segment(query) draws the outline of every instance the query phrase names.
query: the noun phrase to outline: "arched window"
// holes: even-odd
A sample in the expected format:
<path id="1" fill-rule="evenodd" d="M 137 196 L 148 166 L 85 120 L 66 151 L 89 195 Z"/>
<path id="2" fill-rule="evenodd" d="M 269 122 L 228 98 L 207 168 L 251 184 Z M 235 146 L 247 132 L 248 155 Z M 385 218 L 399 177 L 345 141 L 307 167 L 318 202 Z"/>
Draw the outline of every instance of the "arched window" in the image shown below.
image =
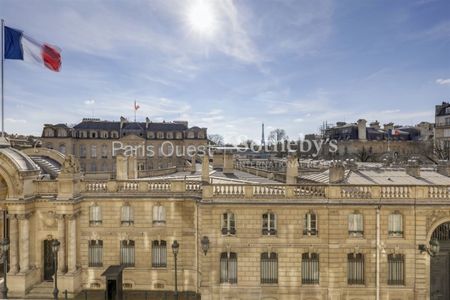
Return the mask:
<path id="1" fill-rule="evenodd" d="M 358 285 L 364 284 L 364 255 L 360 253 L 349 253 L 348 256 L 348 284 L 351 285 Z"/>
<path id="2" fill-rule="evenodd" d="M 302 276 L 302 284 L 319 284 L 319 255 L 316 253 L 303 253 L 302 256 L 301 268 Z"/>
<path id="3" fill-rule="evenodd" d="M 79 154 L 80 158 L 86 158 L 86 146 L 82 144 L 79 147 Z"/>
<path id="4" fill-rule="evenodd" d="M 166 241 L 162 240 L 160 241 L 156 240 L 152 242 L 152 267 L 157 268 L 163 268 L 167 267 L 167 245 Z"/>
<path id="5" fill-rule="evenodd" d="M 130 267 L 134 267 L 135 265 L 135 241 L 131 240 L 122 240 L 120 243 L 120 264 L 123 266 Z"/>
<path id="6" fill-rule="evenodd" d="M 225 283 L 236 284 L 237 282 L 237 254 L 233 252 L 223 252 L 220 256 L 220 283 Z"/>
<path id="7" fill-rule="evenodd" d="M 261 284 L 277 284 L 278 282 L 278 258 L 276 253 L 272 252 L 268 253 L 268 252 L 261 254 L 260 269 Z"/>
<path id="8" fill-rule="evenodd" d="M 156 205 L 154 206 L 153 207 L 153 224 L 165 224 L 166 220 L 165 207 L 161 205 Z"/>
<path id="9" fill-rule="evenodd" d="M 54 137 L 54 133 L 55 133 L 53 129 L 49 128 L 46 128 L 44 131 L 44 136 L 47 137 Z"/>
<path id="10" fill-rule="evenodd" d="M 404 255 L 400 254 L 389 254 L 388 257 L 388 285 L 404 285 Z"/>
<path id="11" fill-rule="evenodd" d="M 101 240 L 90 240 L 89 243 L 88 261 L 89 267 L 102 267 L 103 265 L 103 260 L 102 262 L 103 254 L 103 241 Z"/>
<path id="12" fill-rule="evenodd" d="M 67 137 L 67 131 L 64 129 L 58 129 L 57 135 L 59 136 L 57 137 Z"/>
<path id="13" fill-rule="evenodd" d="M 276 215 L 272 212 L 267 212 L 262 215 L 262 234 L 265 235 L 275 235 L 277 234 L 276 221 Z"/>

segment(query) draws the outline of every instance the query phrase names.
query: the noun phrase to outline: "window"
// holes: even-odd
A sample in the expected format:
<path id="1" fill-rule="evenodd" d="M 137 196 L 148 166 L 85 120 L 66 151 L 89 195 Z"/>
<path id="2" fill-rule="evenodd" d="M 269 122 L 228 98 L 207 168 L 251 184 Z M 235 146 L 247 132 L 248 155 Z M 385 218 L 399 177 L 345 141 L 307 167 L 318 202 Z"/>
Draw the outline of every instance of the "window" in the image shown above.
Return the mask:
<path id="1" fill-rule="evenodd" d="M 356 254 L 355 253 L 352 253 L 348 254 L 348 284 L 351 285 L 360 284 L 364 284 L 364 255 L 360 253 Z"/>
<path id="2" fill-rule="evenodd" d="M 388 257 L 388 285 L 404 285 L 404 255 L 400 254 L 389 254 Z"/>
<path id="3" fill-rule="evenodd" d="M 397 211 L 395 211 L 395 212 L 389 215 L 388 218 L 388 232 L 389 236 L 394 237 L 402 237 L 403 235 L 403 216 Z"/>
<path id="4" fill-rule="evenodd" d="M 124 225 L 129 226 L 134 224 L 133 209 L 129 204 L 125 204 L 125 205 L 121 207 L 121 225 Z"/>
<path id="5" fill-rule="evenodd" d="M 173 132 L 167 132 L 167 139 L 173 139 Z"/>
<path id="6" fill-rule="evenodd" d="M 162 132 L 157 132 L 157 138 L 160 139 L 164 139 L 164 133 Z"/>
<path id="7" fill-rule="evenodd" d="M 50 128 L 46 128 L 44 131 L 44 136 L 47 137 L 54 137 L 54 130 Z"/>
<path id="8" fill-rule="evenodd" d="M 261 275 L 261 284 L 277 284 L 278 282 L 278 261 L 277 254 L 272 252 L 270 253 L 266 252 L 261 254 L 261 271 L 260 269 Z"/>
<path id="9" fill-rule="evenodd" d="M 58 129 L 58 133 L 57 131 L 58 137 L 67 137 L 67 131 L 64 129 Z"/>
<path id="10" fill-rule="evenodd" d="M 97 166 L 95 162 L 91 162 L 90 168 L 91 172 L 96 172 L 97 170 Z"/>
<path id="11" fill-rule="evenodd" d="M 117 131 L 113 131 L 112 133 L 111 131 L 111 137 L 114 138 L 118 138 L 119 135 Z"/>
<path id="12" fill-rule="evenodd" d="M 108 132 L 106 131 L 101 131 L 100 133 L 100 137 L 105 139 L 108 138 Z"/>
<path id="13" fill-rule="evenodd" d="M 86 146 L 84 145 L 80 145 L 79 148 L 79 154 L 80 158 L 86 158 Z"/>
<path id="14" fill-rule="evenodd" d="M 180 132 L 176 132 L 176 139 L 182 139 L 182 133 Z"/>
<path id="15" fill-rule="evenodd" d="M 318 234 L 317 225 L 317 216 L 314 212 L 310 212 L 306 214 L 305 215 L 304 224 L 303 235 L 310 236 L 314 235 L 314 236 Z"/>
<path id="16" fill-rule="evenodd" d="M 90 222 L 89 220 L 90 225 L 100 225 L 102 224 L 102 220 L 101 207 L 96 204 L 90 207 Z"/>
<path id="17" fill-rule="evenodd" d="M 363 229 L 363 215 L 357 212 L 354 212 L 348 216 L 348 227 L 349 235 L 353 237 L 362 237 L 364 232 Z"/>
<path id="18" fill-rule="evenodd" d="M 120 264 L 127 267 L 134 267 L 135 263 L 135 242 L 132 240 L 122 240 L 120 243 Z"/>
<path id="19" fill-rule="evenodd" d="M 188 137 L 189 139 L 193 139 L 195 137 L 194 132 L 190 131 L 189 133 L 188 131 Z"/>
<path id="20" fill-rule="evenodd" d="M 150 131 L 147 133 L 147 138 L 150 139 L 154 139 L 155 137 L 155 133 Z"/>
<path id="21" fill-rule="evenodd" d="M 222 215 L 222 234 L 225 235 L 235 235 L 236 233 L 235 222 L 235 218 L 234 213 L 230 212 L 227 212 Z"/>
<path id="22" fill-rule="evenodd" d="M 59 147 L 59 152 L 61 152 L 63 154 L 67 153 L 66 152 L 66 148 L 65 144 L 60 144 Z"/>
<path id="23" fill-rule="evenodd" d="M 102 257 L 103 253 L 103 241 L 101 240 L 90 240 L 89 243 L 89 254 L 88 252 L 89 267 L 102 267 L 103 265 Z"/>
<path id="24" fill-rule="evenodd" d="M 220 283 L 225 283 L 236 284 L 237 282 L 237 254 L 233 252 L 222 252 L 220 258 Z"/>
<path id="25" fill-rule="evenodd" d="M 103 158 L 107 158 L 108 156 L 108 149 L 107 145 L 102 145 L 101 148 L 101 157 Z"/>
<path id="26" fill-rule="evenodd" d="M 97 137 L 97 133 L 95 132 L 91 132 L 91 138 L 96 138 Z"/>
<path id="27" fill-rule="evenodd" d="M 166 241 L 160 241 L 156 240 L 152 242 L 152 267 L 157 268 L 162 268 L 167 267 L 167 245 Z"/>
<path id="28" fill-rule="evenodd" d="M 166 220 L 165 215 L 165 207 L 161 205 L 155 205 L 153 208 L 153 224 L 165 224 Z"/>
<path id="29" fill-rule="evenodd" d="M 95 158 L 97 157 L 97 153 L 96 149 L 97 151 L 96 145 L 91 145 L 91 158 Z"/>
<path id="30" fill-rule="evenodd" d="M 319 255 L 316 253 L 303 253 L 302 256 L 301 268 L 302 276 L 302 284 L 319 284 Z"/>
<path id="31" fill-rule="evenodd" d="M 198 133 L 198 138 L 200 139 L 204 139 L 205 137 L 204 133 L 201 131 L 199 132 Z"/>
<path id="32" fill-rule="evenodd" d="M 262 230 L 262 234 L 265 235 L 276 235 L 277 231 L 276 228 L 276 216 L 275 214 L 271 212 L 267 212 L 262 215 L 263 221 Z"/>

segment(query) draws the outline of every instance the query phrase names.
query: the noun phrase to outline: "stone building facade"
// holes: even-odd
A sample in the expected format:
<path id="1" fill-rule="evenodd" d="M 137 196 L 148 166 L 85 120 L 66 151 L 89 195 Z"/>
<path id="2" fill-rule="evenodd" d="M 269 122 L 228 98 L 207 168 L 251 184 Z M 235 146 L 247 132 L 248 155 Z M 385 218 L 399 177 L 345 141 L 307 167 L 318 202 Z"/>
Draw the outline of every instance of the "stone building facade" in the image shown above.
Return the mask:
<path id="1" fill-rule="evenodd" d="M 175 240 L 179 243 L 177 281 L 179 290 L 196 293 L 204 299 L 321 299 L 325 300 L 388 299 L 448 299 L 448 288 L 450 200 L 450 167 L 442 164 L 437 171 L 402 172 L 380 184 L 319 183 L 287 184 L 259 180 L 235 170 L 228 170 L 226 174 L 210 169 L 208 159 L 204 157 L 202 173 L 197 176 L 136 180 L 117 175 L 123 180 L 88 180 L 83 178 L 77 161 L 71 154 L 64 157 L 56 155 L 54 150 L 46 150 L 39 155 L 51 157 L 60 163 L 60 173 L 55 179 L 41 179 L 39 174 L 43 172 L 28 155 L 10 148 L 0 148 L 0 202 L 2 209 L 7 211 L 7 234 L 10 240 L 8 284 L 11 296 L 32 295 L 36 287 L 44 281 L 53 279 L 54 270 L 49 263 L 48 242 L 54 239 L 60 240 L 58 278 L 59 288 L 73 295 L 83 290 L 105 290 L 106 283 L 102 273 L 111 265 L 124 265 L 123 286 L 125 290 L 170 291 L 174 289 L 174 259 L 170 247 Z M 441 242 L 441 251 L 432 257 L 418 247 L 427 248 L 433 237 Z M 330 182 L 343 173 L 340 164 L 330 169 Z M 287 169 L 287 182 L 299 175 Z M 206 236 L 208 249 L 201 248 Z"/>
<path id="2" fill-rule="evenodd" d="M 131 122 L 122 117 L 120 121 L 103 121 L 99 119 L 84 119 L 78 124 L 71 126 L 64 124 L 45 124 L 41 139 L 44 147 L 57 150 L 65 154 L 73 154 L 80 162 L 81 169 L 88 173 L 94 174 L 109 173 L 114 173 L 115 167 L 115 154 L 122 148 L 136 149 L 137 157 L 137 166 L 143 178 L 151 171 L 161 169 L 180 169 L 185 167 L 186 158 L 190 155 L 186 152 L 188 148 L 207 144 L 207 128 L 189 127 L 186 121 L 164 122 L 152 122 L 147 117 L 146 122 Z"/>

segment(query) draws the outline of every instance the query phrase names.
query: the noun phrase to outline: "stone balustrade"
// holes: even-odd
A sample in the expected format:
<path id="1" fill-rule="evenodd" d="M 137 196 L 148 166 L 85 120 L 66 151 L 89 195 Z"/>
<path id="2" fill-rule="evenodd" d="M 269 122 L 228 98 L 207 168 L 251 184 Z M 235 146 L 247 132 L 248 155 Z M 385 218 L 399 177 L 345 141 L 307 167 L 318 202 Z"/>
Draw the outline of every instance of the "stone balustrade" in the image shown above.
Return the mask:
<path id="1" fill-rule="evenodd" d="M 80 189 L 80 194 L 123 193 L 187 193 L 200 196 L 204 199 L 238 198 L 267 199 L 346 199 L 350 200 L 355 199 L 383 200 L 396 199 L 450 200 L 450 186 L 440 185 L 352 185 L 300 184 L 293 185 L 281 184 L 225 183 L 205 184 L 200 181 L 190 180 L 86 180 L 81 182 Z M 58 184 L 56 180 L 35 180 L 33 186 L 38 195 L 57 195 Z"/>

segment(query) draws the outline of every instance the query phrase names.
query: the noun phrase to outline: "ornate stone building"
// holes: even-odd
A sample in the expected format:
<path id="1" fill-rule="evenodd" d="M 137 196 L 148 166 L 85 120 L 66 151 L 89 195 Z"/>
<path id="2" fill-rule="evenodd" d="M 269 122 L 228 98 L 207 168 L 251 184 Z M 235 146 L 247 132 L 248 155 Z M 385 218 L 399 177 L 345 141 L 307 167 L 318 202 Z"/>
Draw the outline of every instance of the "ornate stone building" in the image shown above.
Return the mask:
<path id="1" fill-rule="evenodd" d="M 382 299 L 449 299 L 449 284 L 450 165 L 441 165 L 435 170 L 424 170 L 413 164 L 406 170 L 377 169 L 367 173 L 349 173 L 342 164 L 332 164 L 327 179 L 309 178 L 309 182 L 296 184 L 297 166 L 288 163 L 286 181 L 294 184 L 283 184 L 234 169 L 230 165 L 231 155 L 224 155 L 217 165 L 215 170 L 209 168 L 209 159 L 204 158 L 201 172 L 179 172 L 170 177 L 139 180 L 127 178 L 126 174 L 116 174 L 121 180 L 87 180 L 82 176 L 77 160 L 71 155 L 64 156 L 54 150 L 39 149 L 22 152 L 9 148 L 0 148 L 0 205 L 7 213 L 6 231 L 10 241 L 8 283 L 11 296 L 34 296 L 42 285 L 54 278 L 53 255 L 48 246 L 53 239 L 60 241 L 58 277 L 59 289 L 73 295 L 83 290 L 104 290 L 110 286 L 102 274 L 111 266 L 120 265 L 124 266 L 122 287 L 127 291 L 174 291 L 174 261 L 171 246 L 175 240 L 179 243 L 177 274 L 178 290 L 196 293 L 204 299 L 277 299 L 331 300 Z M 58 168 L 57 177 L 42 177 L 46 171 L 34 162 L 40 159 L 53 161 Z M 429 244 L 432 239 L 440 240 L 440 252 L 431 258 Z M 115 159 L 130 159 L 120 155 Z"/>
<path id="2" fill-rule="evenodd" d="M 115 170 L 115 155 L 120 148 L 133 147 L 137 153 L 137 165 L 140 177 L 145 177 L 155 170 L 170 169 L 174 172 L 185 167 L 187 155 L 187 149 L 191 146 L 207 145 L 207 128 L 189 127 L 186 121 L 164 122 L 151 122 L 147 117 L 146 122 L 130 122 L 122 117 L 120 121 L 103 121 L 99 119 L 84 119 L 78 124 L 71 126 L 64 124 L 45 124 L 41 138 L 44 147 L 57 150 L 65 154 L 73 154 L 80 162 L 81 169 L 86 173 L 95 174 L 99 177 L 103 172 L 106 176 Z"/>

